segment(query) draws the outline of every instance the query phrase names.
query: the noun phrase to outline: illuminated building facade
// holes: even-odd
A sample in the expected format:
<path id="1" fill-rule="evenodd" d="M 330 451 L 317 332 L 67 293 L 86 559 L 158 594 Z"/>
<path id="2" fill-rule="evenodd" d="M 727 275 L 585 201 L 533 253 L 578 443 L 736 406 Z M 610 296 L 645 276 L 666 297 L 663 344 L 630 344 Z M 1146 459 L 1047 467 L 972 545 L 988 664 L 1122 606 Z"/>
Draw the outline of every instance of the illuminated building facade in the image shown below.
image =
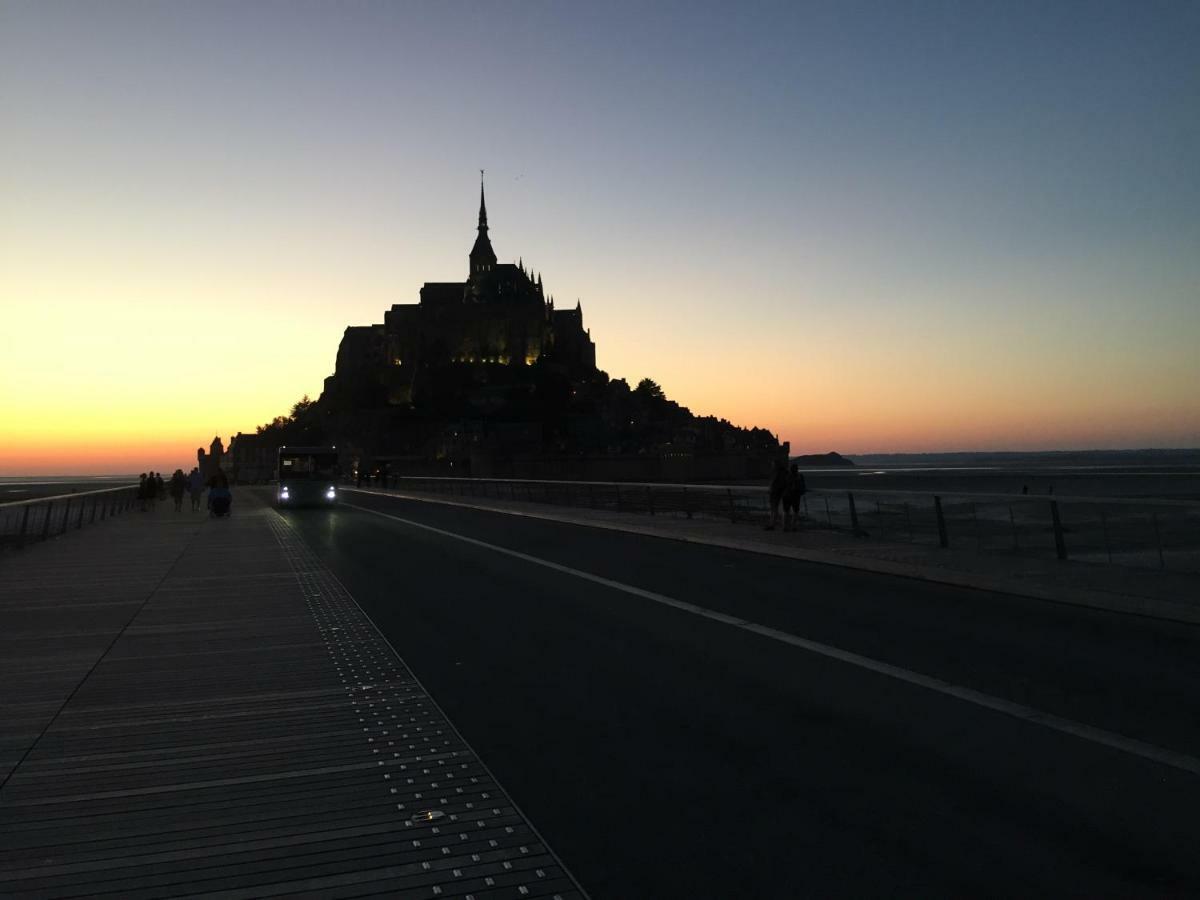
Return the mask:
<path id="1" fill-rule="evenodd" d="M 541 277 L 526 270 L 523 264 L 500 264 L 490 242 L 485 199 L 482 185 L 476 239 L 469 255 L 469 274 L 465 282 L 428 282 L 421 288 L 419 303 L 394 305 L 385 313 L 383 325 L 347 327 L 339 348 L 335 374 L 325 381 L 325 397 L 343 406 L 384 405 L 405 407 L 418 406 L 435 372 L 445 375 L 447 368 L 469 367 L 489 383 L 502 383 L 520 376 L 515 370 L 541 363 L 553 366 L 574 381 L 595 375 L 595 346 L 583 324 L 581 305 L 560 311 L 545 291 Z"/>

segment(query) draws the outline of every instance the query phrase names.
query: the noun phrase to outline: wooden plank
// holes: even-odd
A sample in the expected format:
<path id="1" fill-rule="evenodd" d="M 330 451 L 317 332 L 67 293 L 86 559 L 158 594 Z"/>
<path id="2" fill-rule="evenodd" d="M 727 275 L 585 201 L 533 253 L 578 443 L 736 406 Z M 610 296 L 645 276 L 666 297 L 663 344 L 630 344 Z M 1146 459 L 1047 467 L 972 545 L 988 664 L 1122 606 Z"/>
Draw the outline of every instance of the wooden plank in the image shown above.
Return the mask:
<path id="1" fill-rule="evenodd" d="M 230 898 L 287 895 L 336 896 L 582 896 L 539 837 L 347 594 L 273 511 L 240 495 L 236 516 L 228 520 L 134 514 L 6 557 L 0 567 L 0 641 L 5 651 L 0 709 L 8 713 L 0 745 L 0 894 L 33 897 L 110 896 L 130 899 L 188 892 Z"/>

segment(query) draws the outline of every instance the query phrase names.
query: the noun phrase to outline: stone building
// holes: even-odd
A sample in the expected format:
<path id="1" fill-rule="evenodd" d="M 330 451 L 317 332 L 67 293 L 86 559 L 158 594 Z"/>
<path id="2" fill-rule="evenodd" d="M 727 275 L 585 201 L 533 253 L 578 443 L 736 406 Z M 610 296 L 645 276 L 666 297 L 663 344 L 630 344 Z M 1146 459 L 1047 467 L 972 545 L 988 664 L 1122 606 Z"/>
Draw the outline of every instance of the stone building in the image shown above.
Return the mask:
<path id="1" fill-rule="evenodd" d="M 469 254 L 468 276 L 464 282 L 427 282 L 422 286 L 418 303 L 396 304 L 385 312 L 383 324 L 347 328 L 339 346 L 335 374 L 326 379 L 322 403 L 343 408 L 380 407 L 421 407 L 423 393 L 433 378 L 445 379 L 447 369 L 469 368 L 489 383 L 498 384 L 520 380 L 519 370 L 539 363 L 555 367 L 573 381 L 589 378 L 596 373 L 594 344 L 583 324 L 582 306 L 556 310 L 553 297 L 547 295 L 540 274 L 536 276 L 521 263 L 499 263 L 490 241 L 485 199 L 482 183 L 476 240 Z"/>
<path id="2" fill-rule="evenodd" d="M 206 481 L 215 475 L 223 466 L 225 459 L 224 447 L 219 436 L 214 436 L 207 453 L 202 447 L 197 449 L 197 466 L 202 476 Z"/>

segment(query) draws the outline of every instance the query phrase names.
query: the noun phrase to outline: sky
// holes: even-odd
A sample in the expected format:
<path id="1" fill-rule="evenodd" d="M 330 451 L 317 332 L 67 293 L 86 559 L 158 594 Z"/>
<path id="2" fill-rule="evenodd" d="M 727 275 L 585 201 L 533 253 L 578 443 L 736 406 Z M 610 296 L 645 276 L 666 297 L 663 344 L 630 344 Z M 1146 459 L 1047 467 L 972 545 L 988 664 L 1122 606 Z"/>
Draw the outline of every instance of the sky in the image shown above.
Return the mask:
<path id="1" fill-rule="evenodd" d="M 633 382 L 649 376 L 693 412 L 772 429 L 797 452 L 875 452 L 1200 446 L 1200 4 L 1189 2 L 632 3 L 154 2 L 0 2 L 0 474 L 130 472 L 188 465 L 213 436 L 251 430 L 323 388 L 345 326 L 380 322 L 390 304 L 416 302 L 422 282 L 465 279 L 477 212 L 479 169 L 486 168 L 490 233 L 498 257 L 537 269 L 560 306 L 581 301 L 602 369 Z"/>

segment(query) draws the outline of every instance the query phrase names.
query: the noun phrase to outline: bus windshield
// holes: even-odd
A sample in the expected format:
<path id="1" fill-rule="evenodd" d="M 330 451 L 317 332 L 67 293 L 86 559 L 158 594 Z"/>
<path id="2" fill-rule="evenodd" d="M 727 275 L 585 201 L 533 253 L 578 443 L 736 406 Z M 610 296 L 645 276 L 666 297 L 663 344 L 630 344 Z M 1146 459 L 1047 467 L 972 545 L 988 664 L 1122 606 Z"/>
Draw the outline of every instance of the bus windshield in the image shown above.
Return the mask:
<path id="1" fill-rule="evenodd" d="M 302 450 L 292 451 L 281 449 L 279 456 L 279 466 L 278 475 L 280 481 L 315 480 L 330 481 L 336 478 L 337 470 L 337 451 L 314 451 Z"/>

